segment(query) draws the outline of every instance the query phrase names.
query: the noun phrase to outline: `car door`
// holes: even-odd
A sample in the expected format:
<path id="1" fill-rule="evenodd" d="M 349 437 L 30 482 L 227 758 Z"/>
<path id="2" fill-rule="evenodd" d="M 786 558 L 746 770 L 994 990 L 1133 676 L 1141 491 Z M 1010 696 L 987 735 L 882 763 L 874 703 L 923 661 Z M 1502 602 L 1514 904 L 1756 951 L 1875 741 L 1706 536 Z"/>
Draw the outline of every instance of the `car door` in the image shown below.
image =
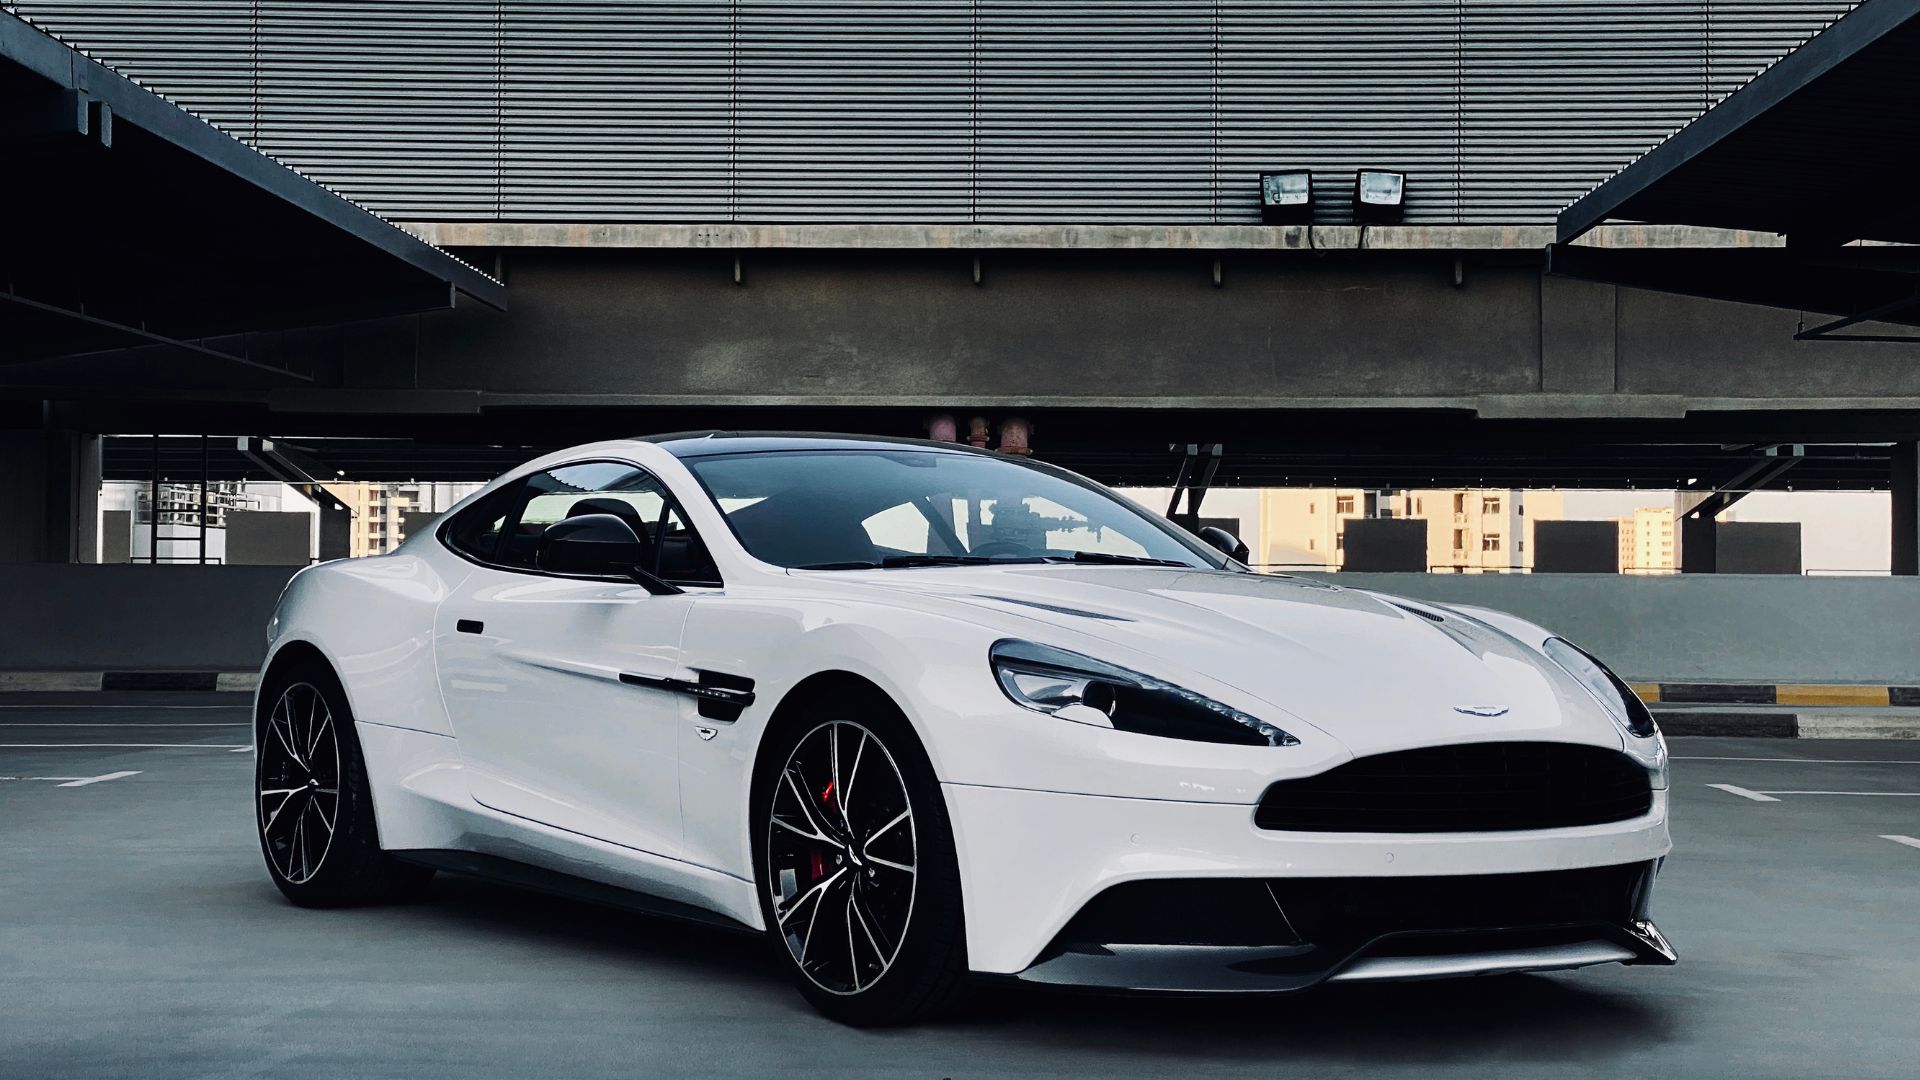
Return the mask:
<path id="1" fill-rule="evenodd" d="M 680 678 L 680 635 L 698 591 L 658 596 L 631 580 L 571 577 L 542 573 L 534 563 L 539 534 L 548 524 L 581 512 L 617 513 L 648 541 L 662 534 L 671 509 L 661 484 L 644 470 L 625 462 L 592 461 L 537 472 L 494 502 L 479 504 L 449 526 L 448 543 L 480 565 L 438 608 L 435 635 L 440 685 L 474 798 L 488 808 L 673 858 L 682 848 L 677 747 L 686 709 L 681 696 L 658 688 Z"/>

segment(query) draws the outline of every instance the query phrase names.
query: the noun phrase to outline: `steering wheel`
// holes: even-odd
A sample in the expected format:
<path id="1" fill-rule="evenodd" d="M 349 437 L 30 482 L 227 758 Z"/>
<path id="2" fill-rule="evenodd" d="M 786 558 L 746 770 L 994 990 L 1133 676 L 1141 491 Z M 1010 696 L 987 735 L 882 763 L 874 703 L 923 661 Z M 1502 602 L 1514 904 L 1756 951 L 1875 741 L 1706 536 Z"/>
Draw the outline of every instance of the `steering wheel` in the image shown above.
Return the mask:
<path id="1" fill-rule="evenodd" d="M 990 557 L 1008 555 L 1024 555 L 1031 554 L 1031 549 L 1017 541 L 1007 540 L 994 540 L 977 545 L 969 550 L 968 555 L 980 557 Z"/>

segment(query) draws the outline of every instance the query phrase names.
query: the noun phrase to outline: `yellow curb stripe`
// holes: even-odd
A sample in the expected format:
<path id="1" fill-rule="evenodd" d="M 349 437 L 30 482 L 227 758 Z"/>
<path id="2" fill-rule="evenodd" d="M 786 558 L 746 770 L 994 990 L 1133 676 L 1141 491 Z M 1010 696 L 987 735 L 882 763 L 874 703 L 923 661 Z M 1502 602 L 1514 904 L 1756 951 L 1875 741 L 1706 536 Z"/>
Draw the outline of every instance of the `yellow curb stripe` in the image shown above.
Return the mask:
<path id="1" fill-rule="evenodd" d="M 1628 685 L 1641 700 L 1646 703 L 1656 703 L 1661 702 L 1660 685 L 1656 683 L 1629 683 Z"/>
<path id="2" fill-rule="evenodd" d="M 1781 684 L 1776 687 L 1776 703 L 1784 705 L 1803 705 L 1886 706 L 1890 704 L 1888 686 L 1796 684 Z"/>

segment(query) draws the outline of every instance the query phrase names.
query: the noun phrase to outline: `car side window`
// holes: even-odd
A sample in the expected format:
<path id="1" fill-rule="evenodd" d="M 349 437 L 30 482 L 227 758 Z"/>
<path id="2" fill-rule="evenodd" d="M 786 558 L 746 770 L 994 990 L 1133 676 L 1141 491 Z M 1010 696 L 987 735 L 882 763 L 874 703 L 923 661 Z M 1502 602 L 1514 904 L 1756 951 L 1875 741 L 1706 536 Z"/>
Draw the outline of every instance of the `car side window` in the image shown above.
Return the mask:
<path id="1" fill-rule="evenodd" d="M 613 462 L 588 462 L 536 472 L 522 481 L 512 522 L 493 561 L 511 569 L 535 570 L 538 545 L 545 528 L 565 518 L 592 513 L 612 514 L 624 520 L 650 549 L 666 502 L 663 489 L 649 473 L 630 465 Z"/>
<path id="2" fill-rule="evenodd" d="M 517 485 L 509 485 L 488 495 L 453 519 L 444 535 L 447 542 L 458 551 L 484 561 L 490 561 L 494 556 L 509 513 L 513 505 L 517 491 Z"/>
<path id="3" fill-rule="evenodd" d="M 466 547 L 461 549 L 505 569 L 535 571 L 539 542 L 546 528 L 559 521 L 585 514 L 611 514 L 627 522 L 648 552 L 647 569 L 676 584 L 719 585 L 721 580 L 704 544 L 686 522 L 660 482 L 647 471 L 625 463 L 598 461 L 562 466 L 536 473 L 510 488 L 504 525 L 493 525 L 503 536 L 487 555 Z"/>
<path id="4" fill-rule="evenodd" d="M 718 571 L 705 545 L 694 530 L 687 524 L 676 506 L 668 505 L 658 542 L 658 576 L 674 584 L 718 586 L 722 584 Z"/>

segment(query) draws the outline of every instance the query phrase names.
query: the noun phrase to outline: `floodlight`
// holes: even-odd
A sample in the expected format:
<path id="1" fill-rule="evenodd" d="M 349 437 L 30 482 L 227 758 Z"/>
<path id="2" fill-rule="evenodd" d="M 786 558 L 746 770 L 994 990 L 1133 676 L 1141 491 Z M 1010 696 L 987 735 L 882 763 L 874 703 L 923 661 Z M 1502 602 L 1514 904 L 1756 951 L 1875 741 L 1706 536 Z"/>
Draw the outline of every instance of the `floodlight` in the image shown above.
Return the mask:
<path id="1" fill-rule="evenodd" d="M 1354 217 L 1357 222 L 1392 222 L 1400 220 L 1404 212 L 1406 175 L 1398 172 L 1363 170 L 1357 173 L 1354 200 Z"/>
<path id="2" fill-rule="evenodd" d="M 1261 189 L 1261 219 L 1264 224 L 1302 224 L 1311 222 L 1313 213 L 1312 174 L 1305 170 L 1260 173 Z"/>

